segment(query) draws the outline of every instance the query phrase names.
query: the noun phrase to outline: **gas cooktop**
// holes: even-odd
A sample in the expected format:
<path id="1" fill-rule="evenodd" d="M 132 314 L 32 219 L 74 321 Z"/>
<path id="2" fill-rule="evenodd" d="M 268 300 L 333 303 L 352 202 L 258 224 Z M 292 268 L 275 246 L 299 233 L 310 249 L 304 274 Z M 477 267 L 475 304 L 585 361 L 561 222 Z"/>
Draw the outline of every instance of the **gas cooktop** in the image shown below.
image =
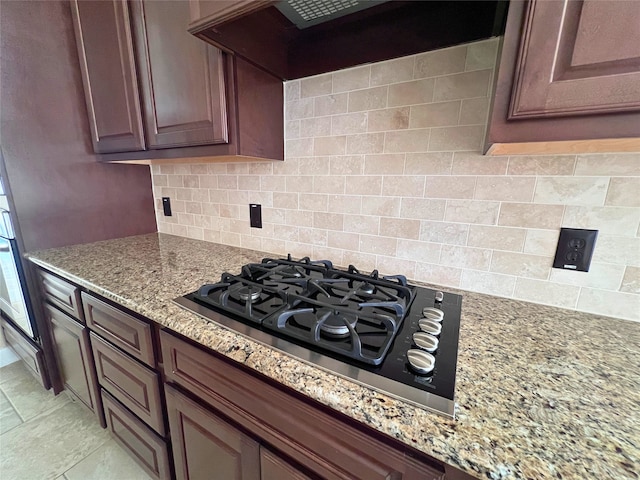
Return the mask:
<path id="1" fill-rule="evenodd" d="M 366 275 L 353 266 L 344 269 L 336 268 L 329 260 L 311 261 L 308 257 L 295 261 L 290 256 L 285 259 L 265 258 L 262 262 L 244 265 L 238 275 L 224 273 L 218 283 L 204 285 L 196 291 L 174 300 L 181 306 L 199 315 L 308 363 L 392 396 L 453 418 L 455 411 L 454 392 L 462 296 L 412 285 L 402 275 L 382 276 L 376 271 Z"/>

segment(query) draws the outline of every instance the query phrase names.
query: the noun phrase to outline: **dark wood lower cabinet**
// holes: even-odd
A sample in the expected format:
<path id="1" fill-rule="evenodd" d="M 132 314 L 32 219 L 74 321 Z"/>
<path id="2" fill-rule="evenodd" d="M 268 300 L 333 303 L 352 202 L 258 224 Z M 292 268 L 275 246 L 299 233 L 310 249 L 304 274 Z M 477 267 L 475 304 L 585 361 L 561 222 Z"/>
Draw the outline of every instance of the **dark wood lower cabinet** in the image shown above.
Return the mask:
<path id="1" fill-rule="evenodd" d="M 48 320 L 54 345 L 54 349 L 60 375 L 65 388 L 69 391 L 97 415 L 102 426 L 105 427 L 102 411 L 102 407 L 99 395 L 93 358 L 89 342 L 89 334 L 88 329 L 64 313 L 49 305 L 44 305 L 45 316 Z"/>
<path id="2" fill-rule="evenodd" d="M 7 343 L 22 360 L 27 368 L 45 389 L 50 389 L 50 382 L 44 359 L 43 351 L 35 346 L 20 334 L 16 328 L 2 317 L 0 317 L 0 325 L 5 339 Z"/>
<path id="3" fill-rule="evenodd" d="M 171 480 L 171 474 L 168 450 L 166 442 L 130 412 L 119 402 L 105 391 L 101 390 L 107 426 L 113 437 L 134 459 L 147 473 L 157 480 Z"/>
<path id="4" fill-rule="evenodd" d="M 303 473 L 280 456 L 265 447 L 260 447 L 260 460 L 261 480 L 311 480 L 312 477 L 310 477 Z"/>
<path id="5" fill-rule="evenodd" d="M 258 444 L 221 419 L 214 410 L 249 433 L 261 443 L 281 452 L 283 457 L 290 458 L 312 475 L 329 480 L 443 480 L 445 467 L 424 457 L 418 453 L 374 432 L 368 433 L 365 427 L 299 396 L 235 365 L 229 360 L 179 339 L 162 330 L 160 336 L 166 381 L 173 383 L 201 400 L 197 402 L 183 395 L 169 385 L 165 385 L 172 442 L 178 480 L 207 478 L 253 479 L 254 464 L 263 463 L 266 467 L 265 479 L 279 478 L 292 479 L 307 478 L 292 466 L 264 452 L 261 463 L 257 451 Z M 212 466 L 222 465 L 230 469 L 239 462 L 233 474 L 219 475 L 211 470 Z M 276 476 L 287 471 L 291 472 L 284 477 Z"/>
<path id="6" fill-rule="evenodd" d="M 163 416 L 162 401 L 160 390 L 161 384 L 157 373 L 127 356 L 92 332 L 90 335 L 93 354 L 95 361 L 98 383 L 159 434 L 165 436 L 165 428 Z"/>
<path id="7" fill-rule="evenodd" d="M 213 479 L 236 480 L 260 480 L 260 447 L 258 443 L 230 425 L 223 420 L 170 386 L 166 386 L 166 395 L 177 480 L 206 480 Z"/>

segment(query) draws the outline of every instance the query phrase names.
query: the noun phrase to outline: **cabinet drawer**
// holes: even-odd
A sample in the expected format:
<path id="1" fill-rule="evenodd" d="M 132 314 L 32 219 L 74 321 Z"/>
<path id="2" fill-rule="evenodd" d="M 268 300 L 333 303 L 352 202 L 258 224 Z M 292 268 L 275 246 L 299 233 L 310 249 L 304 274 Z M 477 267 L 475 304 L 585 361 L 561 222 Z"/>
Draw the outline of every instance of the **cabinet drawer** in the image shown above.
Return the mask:
<path id="1" fill-rule="evenodd" d="M 49 379 L 46 372 L 42 350 L 34 346 L 16 331 L 15 327 L 8 323 L 5 319 L 0 317 L 0 325 L 6 342 L 23 361 L 27 368 L 47 391 L 50 387 Z"/>
<path id="2" fill-rule="evenodd" d="M 96 370 L 99 384 L 152 428 L 164 437 L 165 432 L 160 391 L 160 381 L 157 373 L 142 365 L 106 342 L 91 331 L 90 335 L 92 349 L 96 366 Z"/>
<path id="3" fill-rule="evenodd" d="M 56 306 L 70 315 L 84 323 L 84 318 L 81 306 L 80 296 L 80 292 L 79 288 L 47 272 L 40 270 L 39 274 L 41 281 L 42 291 L 44 296 L 47 301 Z"/>
<path id="4" fill-rule="evenodd" d="M 90 329 L 128 353 L 132 356 L 152 367 L 156 366 L 152 341 L 151 325 L 123 312 L 92 296 L 83 292 L 82 299 L 86 323 Z"/>
<path id="5" fill-rule="evenodd" d="M 137 462 L 152 477 L 159 480 L 167 480 L 171 478 L 167 445 L 165 441 L 157 435 L 142 422 L 127 410 L 113 397 L 106 390 L 101 390 L 107 426 L 114 438 Z"/>

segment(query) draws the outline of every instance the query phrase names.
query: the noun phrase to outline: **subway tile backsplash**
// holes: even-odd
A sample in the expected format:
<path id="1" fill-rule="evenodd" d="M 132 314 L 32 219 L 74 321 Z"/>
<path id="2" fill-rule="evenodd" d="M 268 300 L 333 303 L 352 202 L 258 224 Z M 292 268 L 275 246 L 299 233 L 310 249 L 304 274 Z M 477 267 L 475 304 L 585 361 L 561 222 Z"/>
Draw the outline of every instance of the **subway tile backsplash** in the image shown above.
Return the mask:
<path id="1" fill-rule="evenodd" d="M 611 154 L 487 157 L 480 154 L 490 103 L 490 86 L 495 67 L 497 38 L 285 83 L 285 162 L 152 166 L 159 231 L 275 253 L 331 259 L 338 265 L 354 264 L 365 270 L 379 269 L 382 273 L 403 273 L 413 279 L 464 289 L 640 321 L 640 154 Z M 587 273 L 551 269 L 560 227 L 599 229 L 591 270 Z M 263 204 L 263 229 L 249 228 L 249 203 Z M 171 196 L 174 216 L 163 217 L 161 196 Z"/>

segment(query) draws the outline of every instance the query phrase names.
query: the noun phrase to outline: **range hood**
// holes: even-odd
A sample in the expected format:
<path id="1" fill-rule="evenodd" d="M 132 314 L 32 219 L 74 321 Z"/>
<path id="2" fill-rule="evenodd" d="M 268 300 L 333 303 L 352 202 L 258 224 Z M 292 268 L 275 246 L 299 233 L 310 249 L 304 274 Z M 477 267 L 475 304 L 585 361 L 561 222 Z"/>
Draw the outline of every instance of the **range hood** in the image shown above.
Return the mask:
<path id="1" fill-rule="evenodd" d="M 377 1 L 375 0 L 337 0 L 329 1 L 307 0 L 289 0 L 279 2 L 274 6 L 299 29 L 304 29 L 342 17 L 377 5 L 383 3 L 388 0 Z"/>
<path id="2" fill-rule="evenodd" d="M 262 1 L 244 2 L 242 8 L 228 9 L 220 13 L 197 19 L 189 25 L 189 31 L 198 37 L 226 51 L 242 57 L 281 79 L 288 80 L 437 49 L 503 34 L 507 2 L 502 0 L 473 1 L 374 1 L 352 0 L 284 0 L 279 2 Z M 210 0 L 193 0 L 203 4 Z"/>

